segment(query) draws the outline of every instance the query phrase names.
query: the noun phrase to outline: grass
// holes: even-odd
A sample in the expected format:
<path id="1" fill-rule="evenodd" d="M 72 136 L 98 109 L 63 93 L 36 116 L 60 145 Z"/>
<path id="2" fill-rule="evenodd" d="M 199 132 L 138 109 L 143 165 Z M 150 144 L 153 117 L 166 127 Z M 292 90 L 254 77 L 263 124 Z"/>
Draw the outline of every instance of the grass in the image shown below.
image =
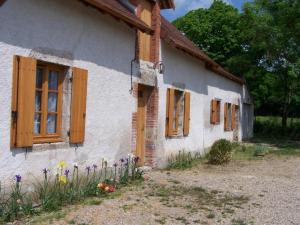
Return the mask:
<path id="1" fill-rule="evenodd" d="M 236 208 L 240 208 L 244 204 L 246 204 L 250 199 L 246 196 L 239 196 L 227 194 L 215 190 L 209 191 L 201 187 L 190 187 L 179 185 L 172 185 L 168 186 L 156 184 L 152 184 L 151 189 L 147 194 L 152 197 L 158 197 L 160 202 L 164 205 L 168 207 L 172 207 L 176 204 L 176 207 L 180 207 L 184 208 L 188 210 L 196 209 L 202 211 L 209 212 L 209 214 L 213 214 L 211 208 L 216 208 L 222 210 L 225 206 L 229 209 L 224 213 L 231 212 Z M 186 205 L 182 199 L 188 199 L 189 205 Z"/>
<path id="2" fill-rule="evenodd" d="M 234 160 L 239 160 L 237 161 L 246 160 L 256 160 L 263 159 L 264 155 L 266 157 L 300 157 L 300 143 L 296 141 L 286 140 L 274 140 L 259 138 L 260 139 L 254 138 L 256 139 L 251 140 L 251 142 L 246 144 L 236 144 L 234 148 L 233 159 Z"/>

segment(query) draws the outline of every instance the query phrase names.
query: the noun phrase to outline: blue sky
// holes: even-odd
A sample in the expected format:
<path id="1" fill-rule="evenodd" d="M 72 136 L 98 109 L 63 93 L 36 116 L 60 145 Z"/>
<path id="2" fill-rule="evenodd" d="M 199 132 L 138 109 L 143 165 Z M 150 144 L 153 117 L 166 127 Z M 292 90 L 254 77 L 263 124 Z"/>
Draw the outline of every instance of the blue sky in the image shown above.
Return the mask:
<path id="1" fill-rule="evenodd" d="M 166 10 L 162 11 L 162 15 L 164 15 L 167 19 L 171 21 L 177 18 L 178 17 L 185 15 L 188 11 L 199 8 L 208 8 L 211 4 L 214 1 L 212 0 L 175 0 L 176 9 L 174 10 Z M 251 0 L 222 0 L 225 2 L 234 6 L 240 10 L 241 10 L 243 3 Z"/>

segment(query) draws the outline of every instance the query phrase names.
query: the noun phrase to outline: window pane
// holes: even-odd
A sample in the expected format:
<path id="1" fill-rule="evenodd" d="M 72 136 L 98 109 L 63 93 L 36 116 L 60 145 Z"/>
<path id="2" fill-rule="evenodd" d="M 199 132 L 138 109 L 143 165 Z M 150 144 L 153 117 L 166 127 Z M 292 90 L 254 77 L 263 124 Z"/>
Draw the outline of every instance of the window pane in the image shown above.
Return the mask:
<path id="1" fill-rule="evenodd" d="M 57 93 L 48 93 L 48 112 L 56 112 L 57 110 Z"/>
<path id="2" fill-rule="evenodd" d="M 34 134 L 40 134 L 40 127 L 41 119 L 41 115 L 36 113 L 34 119 Z"/>
<path id="3" fill-rule="evenodd" d="M 56 71 L 51 71 L 50 69 L 48 80 L 48 86 L 49 90 L 57 90 L 58 88 L 58 77 L 59 73 Z"/>
<path id="4" fill-rule="evenodd" d="M 56 115 L 54 115 L 48 114 L 47 119 L 47 134 L 51 134 L 56 133 Z"/>
<path id="5" fill-rule="evenodd" d="M 42 93 L 40 91 L 36 91 L 35 100 L 35 110 L 36 112 L 40 112 L 41 110 L 41 99 Z"/>
<path id="6" fill-rule="evenodd" d="M 42 88 L 43 74 L 43 69 L 41 68 L 37 68 L 36 83 L 36 88 L 42 89 L 40 88 Z"/>

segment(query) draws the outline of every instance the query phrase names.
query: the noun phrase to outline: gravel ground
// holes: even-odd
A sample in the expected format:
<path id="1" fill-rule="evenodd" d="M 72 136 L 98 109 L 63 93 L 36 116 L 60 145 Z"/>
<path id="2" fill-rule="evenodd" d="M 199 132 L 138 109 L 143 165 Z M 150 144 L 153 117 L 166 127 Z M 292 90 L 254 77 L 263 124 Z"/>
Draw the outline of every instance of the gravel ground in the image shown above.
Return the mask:
<path id="1" fill-rule="evenodd" d="M 72 224 L 79 224 L 83 225 L 92 224 L 118 225 L 122 224 L 127 225 L 166 224 L 172 225 L 181 224 L 198 224 L 243 225 L 247 224 L 268 225 L 300 225 L 300 158 L 282 158 L 274 157 L 255 161 L 233 162 L 226 166 L 217 166 L 201 165 L 190 170 L 182 171 L 153 171 L 146 174 L 149 179 L 144 184 L 128 188 L 122 195 L 115 198 L 105 200 L 101 203 L 97 202 L 75 206 L 68 207 L 65 211 L 64 218 L 45 221 L 37 220 L 36 224 L 55 224 L 59 225 Z"/>

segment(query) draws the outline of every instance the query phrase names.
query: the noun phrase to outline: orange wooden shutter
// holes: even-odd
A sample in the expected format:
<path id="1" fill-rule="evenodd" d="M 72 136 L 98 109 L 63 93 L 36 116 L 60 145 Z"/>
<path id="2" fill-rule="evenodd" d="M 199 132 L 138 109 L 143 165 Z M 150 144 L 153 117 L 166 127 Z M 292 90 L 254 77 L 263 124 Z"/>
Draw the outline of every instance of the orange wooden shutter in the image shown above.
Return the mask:
<path id="1" fill-rule="evenodd" d="M 169 98 L 170 93 L 170 89 L 168 87 L 166 95 L 166 114 L 165 129 L 165 135 L 166 137 L 169 136 L 169 128 L 168 130 L 169 124 L 169 104 L 170 98 L 169 100 L 170 96 Z"/>
<path id="2" fill-rule="evenodd" d="M 224 106 L 224 128 L 227 132 L 228 128 L 228 103 L 225 103 Z"/>
<path id="3" fill-rule="evenodd" d="M 140 53 L 140 59 L 147 61 L 150 61 L 151 41 L 151 35 L 145 33 L 139 32 L 139 42 L 140 49 L 139 47 Z M 147 1 L 143 1 L 141 5 L 141 13 L 140 17 L 142 21 L 146 23 L 149 27 L 151 27 L 152 17 L 152 3 L 151 3 Z"/>
<path id="4" fill-rule="evenodd" d="M 234 130 L 236 129 L 236 105 L 232 105 L 232 121 L 231 125 L 232 125 L 231 129 Z"/>
<path id="5" fill-rule="evenodd" d="M 216 101 L 216 123 L 218 123 L 219 125 L 220 121 L 220 106 L 221 102 L 220 101 Z"/>
<path id="6" fill-rule="evenodd" d="M 173 135 L 173 131 L 174 115 L 174 96 L 175 90 L 173 89 L 169 89 L 169 102 L 168 106 L 169 104 L 168 113 L 168 136 L 172 136 Z"/>
<path id="7" fill-rule="evenodd" d="M 183 132 L 184 136 L 188 136 L 189 135 L 190 125 L 190 96 L 191 96 L 189 92 L 185 92 L 184 100 L 185 98 L 184 107 L 184 125 Z"/>
<path id="8" fill-rule="evenodd" d="M 11 132 L 11 147 L 31 147 L 33 144 L 34 117 L 35 105 L 35 95 L 36 75 L 36 71 L 37 61 L 32 58 L 18 56 L 14 56 L 13 60 L 13 64 L 12 101 L 12 105 L 11 109 L 12 113 Z"/>
<path id="9" fill-rule="evenodd" d="M 85 129 L 86 107 L 87 85 L 88 71 L 86 70 L 77 68 L 73 68 L 72 86 L 72 90 L 71 113 L 70 136 L 70 143 L 76 144 L 85 142 L 84 141 L 85 135 Z"/>
<path id="10" fill-rule="evenodd" d="M 211 124 L 216 124 L 217 120 L 217 102 L 216 100 L 212 100 L 211 103 Z"/>

